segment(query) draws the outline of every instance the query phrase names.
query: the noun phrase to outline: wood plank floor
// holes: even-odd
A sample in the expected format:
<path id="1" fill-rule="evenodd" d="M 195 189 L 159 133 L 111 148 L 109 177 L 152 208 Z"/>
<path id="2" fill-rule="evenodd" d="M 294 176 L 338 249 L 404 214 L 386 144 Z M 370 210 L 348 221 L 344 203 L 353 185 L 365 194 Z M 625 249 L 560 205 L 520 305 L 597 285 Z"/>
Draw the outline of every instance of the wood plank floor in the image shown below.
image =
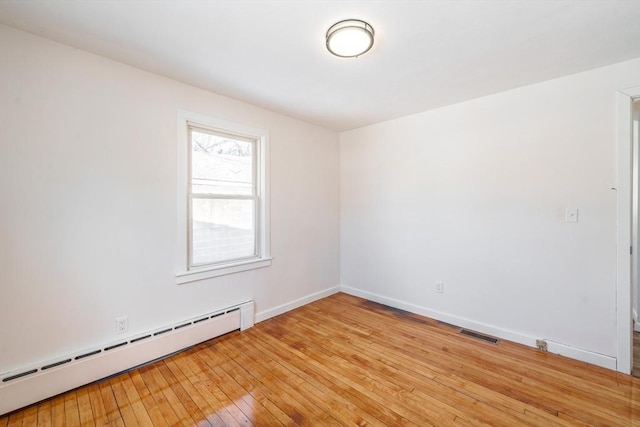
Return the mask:
<path id="1" fill-rule="evenodd" d="M 535 426 L 640 426 L 640 379 L 504 341 L 492 344 L 462 335 L 451 326 L 344 294 L 337 294 L 261 323 L 241 333 L 235 332 L 207 342 L 159 362 L 72 391 L 0 418 L 0 426 L 73 426 L 77 425 L 158 426 L 296 426 L 446 426 L 450 425 Z"/>

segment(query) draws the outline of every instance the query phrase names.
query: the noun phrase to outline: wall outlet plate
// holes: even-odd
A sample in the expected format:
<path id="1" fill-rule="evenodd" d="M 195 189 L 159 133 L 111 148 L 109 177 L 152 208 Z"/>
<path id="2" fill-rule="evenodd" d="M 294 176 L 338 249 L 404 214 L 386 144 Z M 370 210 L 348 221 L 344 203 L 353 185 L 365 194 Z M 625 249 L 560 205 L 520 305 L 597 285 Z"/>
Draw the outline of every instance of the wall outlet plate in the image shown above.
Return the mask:
<path id="1" fill-rule="evenodd" d="M 119 334 L 127 332 L 128 328 L 128 316 L 124 315 L 126 316 L 121 316 L 116 318 L 116 333 Z"/>
<path id="2" fill-rule="evenodd" d="M 438 293 L 442 294 L 444 290 L 444 283 L 441 281 L 436 281 L 435 284 L 435 289 L 436 293 Z"/>

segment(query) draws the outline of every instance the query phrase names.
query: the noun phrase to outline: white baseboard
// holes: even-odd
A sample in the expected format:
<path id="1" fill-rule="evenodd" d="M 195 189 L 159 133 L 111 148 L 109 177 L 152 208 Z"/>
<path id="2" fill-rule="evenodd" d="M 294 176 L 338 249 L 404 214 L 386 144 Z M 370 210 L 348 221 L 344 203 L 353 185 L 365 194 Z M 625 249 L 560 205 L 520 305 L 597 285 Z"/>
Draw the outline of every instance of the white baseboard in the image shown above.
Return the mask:
<path id="1" fill-rule="evenodd" d="M 552 353 L 558 354 L 595 365 L 610 369 L 615 371 L 617 367 L 616 358 L 582 349 L 569 346 L 564 344 L 546 340 L 548 351 Z"/>
<path id="2" fill-rule="evenodd" d="M 536 347 L 536 339 L 544 339 L 534 337 L 514 331 L 452 315 L 381 295 L 346 286 L 339 287 L 342 292 L 421 315 L 464 328 L 480 332 L 502 339 L 522 344 L 531 347 Z M 616 370 L 616 358 L 609 356 L 545 340 L 548 344 L 548 351 L 609 369 Z"/>
<path id="3" fill-rule="evenodd" d="M 329 288 L 289 302 L 261 312 L 256 313 L 255 319 L 256 323 L 266 320 L 289 311 L 339 292 L 341 287 L 335 286 L 330 288 Z"/>

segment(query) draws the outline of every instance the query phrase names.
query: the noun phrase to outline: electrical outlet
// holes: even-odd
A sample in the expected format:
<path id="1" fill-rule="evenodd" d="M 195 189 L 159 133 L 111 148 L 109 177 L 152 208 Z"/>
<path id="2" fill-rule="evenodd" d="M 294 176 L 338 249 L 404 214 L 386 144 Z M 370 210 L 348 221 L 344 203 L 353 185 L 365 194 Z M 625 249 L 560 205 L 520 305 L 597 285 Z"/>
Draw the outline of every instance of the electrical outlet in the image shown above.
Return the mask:
<path id="1" fill-rule="evenodd" d="M 121 316 L 116 318 L 116 333 L 119 334 L 127 332 L 128 328 L 128 316 L 124 315 L 126 316 Z"/>
<path id="2" fill-rule="evenodd" d="M 442 281 L 436 281 L 435 284 L 435 289 L 436 293 L 438 293 L 442 294 L 444 290 L 444 285 Z"/>

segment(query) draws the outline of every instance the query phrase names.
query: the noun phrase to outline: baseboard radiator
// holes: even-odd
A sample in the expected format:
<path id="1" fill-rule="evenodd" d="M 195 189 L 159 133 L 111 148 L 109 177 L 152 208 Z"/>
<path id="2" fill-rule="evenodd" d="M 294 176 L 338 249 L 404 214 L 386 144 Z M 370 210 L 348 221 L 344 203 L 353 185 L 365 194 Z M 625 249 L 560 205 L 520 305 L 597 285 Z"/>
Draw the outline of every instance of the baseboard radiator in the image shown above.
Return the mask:
<path id="1" fill-rule="evenodd" d="M 78 387 L 163 357 L 202 342 L 236 330 L 244 330 L 254 325 L 254 305 L 252 300 L 240 304 L 130 337 L 95 348 L 91 348 L 50 361 L 11 372 L 0 374 L 0 415 L 4 414 Z"/>

